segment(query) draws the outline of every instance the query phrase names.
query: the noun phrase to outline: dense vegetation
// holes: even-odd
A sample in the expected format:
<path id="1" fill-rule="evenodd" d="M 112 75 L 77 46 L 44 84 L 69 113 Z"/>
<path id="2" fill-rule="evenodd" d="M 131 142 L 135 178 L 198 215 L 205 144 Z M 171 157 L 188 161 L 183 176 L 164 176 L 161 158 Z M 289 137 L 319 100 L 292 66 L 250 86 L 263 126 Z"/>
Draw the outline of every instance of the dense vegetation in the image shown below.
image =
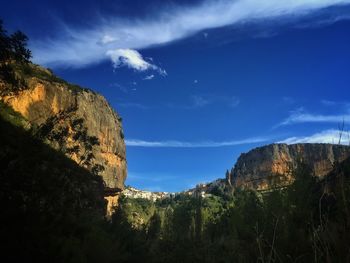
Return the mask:
<path id="1" fill-rule="evenodd" d="M 139 260 L 153 262 L 350 262 L 350 217 L 349 213 L 350 205 L 350 159 L 341 164 L 337 164 L 333 172 L 324 180 L 318 181 L 312 174 L 310 169 L 304 165 L 294 171 L 295 182 L 286 188 L 263 193 L 258 193 L 253 191 L 236 189 L 219 196 L 214 195 L 208 198 L 192 197 L 182 195 L 154 203 L 136 199 L 122 199 L 113 220 L 113 225 L 124 238 L 124 246 L 125 262 Z M 135 222 L 145 222 L 135 227 Z M 143 217 L 142 221 L 136 217 Z"/>
<path id="2" fill-rule="evenodd" d="M 0 20 L 0 80 L 5 81 L 10 88 L 11 86 L 11 90 L 15 92 L 22 89 L 25 85 L 23 80 L 16 72 L 13 66 L 14 63 L 18 65 L 28 65 L 30 61 L 31 55 L 31 50 L 27 49 L 27 45 L 28 37 L 20 31 L 17 31 L 9 35 L 7 31 L 4 29 L 2 20 Z M 1 94 L 8 91 L 2 88 Z"/>

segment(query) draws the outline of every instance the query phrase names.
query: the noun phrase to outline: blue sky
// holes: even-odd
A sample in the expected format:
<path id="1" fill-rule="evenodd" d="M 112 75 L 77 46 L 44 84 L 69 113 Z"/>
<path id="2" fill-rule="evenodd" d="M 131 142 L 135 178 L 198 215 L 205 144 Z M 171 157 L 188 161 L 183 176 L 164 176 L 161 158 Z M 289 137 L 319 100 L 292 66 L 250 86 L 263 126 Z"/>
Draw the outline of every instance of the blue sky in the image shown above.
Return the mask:
<path id="1" fill-rule="evenodd" d="M 255 147 L 274 142 L 338 142 L 338 127 L 344 118 L 348 130 L 350 119 L 350 1 L 342 0 L 281 0 L 191 1 L 130 0 L 110 1 L 106 0 L 64 1 L 14 1 L 3 1 L 0 16 L 9 30 L 20 29 L 28 35 L 35 62 L 52 68 L 56 74 L 71 82 L 90 88 L 103 94 L 122 117 L 127 146 L 128 174 L 127 184 L 148 190 L 177 191 L 192 187 L 197 183 L 209 181 L 224 176 L 226 170 L 233 166 L 239 154 Z M 349 140 L 347 133 L 341 142 L 347 144 Z"/>

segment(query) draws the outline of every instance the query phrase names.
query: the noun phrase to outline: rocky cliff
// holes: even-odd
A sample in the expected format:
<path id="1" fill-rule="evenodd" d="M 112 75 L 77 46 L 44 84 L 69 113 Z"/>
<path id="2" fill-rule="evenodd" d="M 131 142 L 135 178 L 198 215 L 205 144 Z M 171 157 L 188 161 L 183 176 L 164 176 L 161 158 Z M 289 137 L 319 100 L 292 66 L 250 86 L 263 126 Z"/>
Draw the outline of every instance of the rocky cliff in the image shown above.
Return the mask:
<path id="1" fill-rule="evenodd" d="M 332 169 L 335 162 L 341 162 L 350 156 L 350 146 L 326 144 L 296 144 L 292 145 L 282 144 L 272 144 L 262 147 L 256 148 L 246 153 L 241 154 L 231 172 L 227 174 L 227 181 L 232 185 L 236 187 L 245 187 L 260 190 L 264 190 L 269 188 L 273 185 L 285 185 L 291 182 L 293 179 L 291 175 L 292 170 L 297 167 L 298 163 L 302 162 L 310 166 L 315 176 L 322 177 L 329 173 Z"/>
<path id="2" fill-rule="evenodd" d="M 56 148 L 65 148 L 68 156 L 79 164 L 89 169 L 96 169 L 103 179 L 107 189 L 123 189 L 127 173 L 126 164 L 126 158 L 124 138 L 121 121 L 120 117 L 110 106 L 104 97 L 90 90 L 81 88 L 70 84 L 56 77 L 49 71 L 43 68 L 37 66 L 31 65 L 29 69 L 18 71 L 26 86 L 13 92 L 1 92 L 1 98 L 5 103 L 24 116 L 34 128 L 40 131 L 46 128 L 56 132 L 52 133 L 48 140 L 50 144 Z M 5 83 L 0 83 L 0 91 L 12 91 Z M 86 141 L 93 141 L 93 144 L 86 143 Z"/>

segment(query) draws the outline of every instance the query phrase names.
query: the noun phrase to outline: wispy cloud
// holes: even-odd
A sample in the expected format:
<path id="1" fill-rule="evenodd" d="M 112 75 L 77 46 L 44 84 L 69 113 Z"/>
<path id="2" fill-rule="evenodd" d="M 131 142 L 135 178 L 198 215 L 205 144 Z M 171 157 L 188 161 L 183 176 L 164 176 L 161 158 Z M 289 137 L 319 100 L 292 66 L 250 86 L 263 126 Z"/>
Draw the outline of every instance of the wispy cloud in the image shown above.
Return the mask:
<path id="1" fill-rule="evenodd" d="M 149 75 L 142 79 L 145 80 L 151 80 L 155 77 L 152 73 L 151 75 Z"/>
<path id="2" fill-rule="evenodd" d="M 161 8 L 159 13 L 144 19 L 109 18 L 105 17 L 97 21 L 93 21 L 94 26 L 87 28 L 78 28 L 63 24 L 63 28 L 57 32 L 56 36 L 49 39 L 38 39 L 31 42 L 35 62 L 46 65 L 83 66 L 105 60 L 116 50 L 127 49 L 140 50 L 151 46 L 164 44 L 190 36 L 206 29 L 216 28 L 246 22 L 257 22 L 269 19 L 280 19 L 293 16 L 294 18 L 306 15 L 318 10 L 337 5 L 349 4 L 350 0 L 251 0 L 221 0 L 217 1 L 207 0 L 196 6 L 184 7 Z"/>
<path id="3" fill-rule="evenodd" d="M 345 112 L 342 114 L 330 115 L 318 114 L 314 114 L 305 112 L 302 108 L 296 110 L 291 112 L 290 116 L 274 127 L 275 128 L 282 126 L 297 124 L 304 123 L 335 123 L 340 124 L 343 122 L 350 122 L 350 112 Z"/>
<path id="4" fill-rule="evenodd" d="M 331 129 L 329 130 L 321 131 L 321 132 L 313 134 L 309 136 L 291 137 L 278 142 L 281 143 L 291 144 L 302 143 L 329 143 L 333 144 L 335 143 L 339 143 L 339 139 L 341 138 L 340 143 L 344 145 L 350 145 L 350 137 L 348 132 L 343 132 L 341 137 L 340 134 L 340 130 Z"/>
<path id="5" fill-rule="evenodd" d="M 258 137 L 254 137 L 256 138 L 251 138 L 239 140 L 226 141 L 218 142 L 210 141 L 196 142 L 174 141 L 149 141 L 134 139 L 129 139 L 125 140 L 126 145 L 130 147 L 141 147 L 164 148 L 206 148 L 223 147 L 241 145 L 247 144 L 251 144 L 265 142 L 269 140 L 268 138 Z"/>
<path id="6" fill-rule="evenodd" d="M 327 100 L 321 100 L 321 104 L 327 106 L 333 106 L 337 104 L 335 101 Z"/>
<path id="7" fill-rule="evenodd" d="M 101 40 L 100 43 L 103 44 L 108 44 L 114 42 L 118 40 L 118 38 L 110 36 L 111 35 L 104 35 Z"/>
<path id="8" fill-rule="evenodd" d="M 192 97 L 193 104 L 190 106 L 196 108 L 200 108 L 210 104 L 213 102 L 208 98 L 203 97 L 205 96 L 195 95 L 193 96 Z"/>
<path id="9" fill-rule="evenodd" d="M 337 101 L 329 100 L 323 99 L 325 100 L 321 100 L 320 102 L 323 106 L 332 107 L 338 107 L 340 109 L 344 109 L 348 111 L 349 113 L 350 111 L 350 103 L 346 101 Z"/>

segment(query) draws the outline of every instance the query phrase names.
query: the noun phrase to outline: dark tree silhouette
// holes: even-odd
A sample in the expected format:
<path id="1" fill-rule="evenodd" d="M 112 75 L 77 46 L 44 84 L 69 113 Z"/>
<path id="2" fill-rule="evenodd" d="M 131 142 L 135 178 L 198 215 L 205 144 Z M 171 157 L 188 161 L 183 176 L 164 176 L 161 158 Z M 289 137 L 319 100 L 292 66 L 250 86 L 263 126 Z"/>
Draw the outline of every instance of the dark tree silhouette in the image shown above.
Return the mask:
<path id="1" fill-rule="evenodd" d="M 2 20 L 0 20 L 0 80 L 1 80 L 7 83 L 10 89 L 2 89 L 1 92 L 2 94 L 12 92 L 16 92 L 20 90 L 25 87 L 25 83 L 23 79 L 17 76 L 14 68 L 14 64 L 20 64 L 25 65 L 29 63 L 32 56 L 31 51 L 27 48 L 27 44 L 28 38 L 25 34 L 20 31 L 17 31 L 10 35 L 9 36 L 8 32 L 4 29 Z"/>
<path id="2" fill-rule="evenodd" d="M 79 157 L 78 164 L 88 168 L 93 174 L 98 175 L 105 169 L 102 165 L 96 164 L 94 162 L 95 157 L 93 153 L 94 146 L 100 145 L 97 137 L 88 135 L 87 129 L 84 123 L 84 119 L 74 117 L 75 107 L 67 110 L 59 112 L 59 113 L 49 118 L 39 127 L 34 135 L 44 141 L 49 141 L 54 144 L 56 148 L 71 158 L 74 156 Z M 70 136 L 73 140 L 73 142 L 68 143 L 68 139 Z"/>
<path id="3" fill-rule="evenodd" d="M 10 35 L 8 35 L 7 29 L 4 29 L 2 20 L 0 20 L 0 64 L 7 63 L 12 61 L 24 63 L 29 63 L 32 56 L 31 51 L 27 48 L 27 44 L 28 38 L 25 34 L 20 31 L 17 31 Z"/>

